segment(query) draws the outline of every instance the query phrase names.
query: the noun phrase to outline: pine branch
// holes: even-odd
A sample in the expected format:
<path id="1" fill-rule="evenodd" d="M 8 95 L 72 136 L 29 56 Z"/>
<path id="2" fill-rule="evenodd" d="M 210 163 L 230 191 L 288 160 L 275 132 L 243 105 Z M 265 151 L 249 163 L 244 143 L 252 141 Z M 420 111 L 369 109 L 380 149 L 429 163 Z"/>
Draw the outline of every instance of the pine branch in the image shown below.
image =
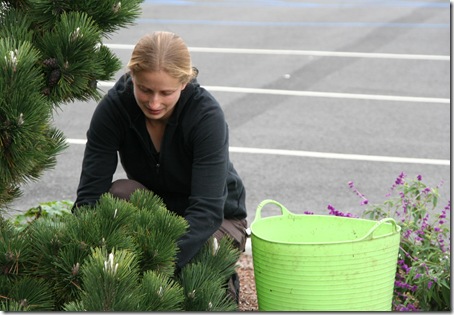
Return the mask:
<path id="1" fill-rule="evenodd" d="M 106 0 L 102 1 L 92 0 L 86 0 L 84 1 L 67 1 L 71 3 L 71 10 L 76 11 L 84 12 L 93 17 L 105 36 L 127 26 L 132 24 L 135 19 L 139 17 L 141 10 L 140 5 L 144 0 Z"/>
<path id="2" fill-rule="evenodd" d="M 146 271 L 143 277 L 140 291 L 145 293 L 143 298 L 139 307 L 140 311 L 159 311 L 163 312 L 174 311 L 182 311 L 183 293 L 182 287 L 176 282 L 161 274 L 154 271 Z"/>
<path id="3" fill-rule="evenodd" d="M 169 276 L 173 275 L 175 266 L 174 263 L 178 248 L 176 242 L 187 230 L 189 224 L 183 218 L 167 210 L 161 198 L 152 192 L 143 190 L 140 190 L 133 193 L 130 198 L 130 202 L 140 208 L 134 230 L 134 237 L 135 241 L 142 252 L 141 267 L 143 271 L 150 270 L 156 270 Z"/>
<path id="4" fill-rule="evenodd" d="M 200 262 L 204 264 L 207 269 L 211 269 L 214 272 L 219 272 L 222 277 L 227 280 L 232 276 L 235 271 L 236 264 L 241 254 L 239 250 L 235 248 L 233 244 L 232 239 L 227 236 L 218 241 L 216 238 L 212 237 L 204 244 L 204 246 L 192 260 L 194 262 Z"/>
<path id="5" fill-rule="evenodd" d="M 55 265 L 55 260 L 64 246 L 65 242 L 66 225 L 58 219 L 54 220 L 40 217 L 42 218 L 34 221 L 24 232 L 30 242 L 32 255 L 30 261 L 31 267 L 25 272 L 40 278 L 47 279 L 52 285 L 53 288 L 60 277 L 58 273 L 58 269 Z"/>
<path id="6" fill-rule="evenodd" d="M 33 26 L 36 32 L 40 35 L 42 35 L 52 29 L 59 18 L 59 16 L 65 12 L 71 12 L 71 1 L 53 0 L 28 0 L 28 4 L 27 9 L 33 22 Z"/>
<path id="7" fill-rule="evenodd" d="M 121 208 L 105 206 L 101 200 L 95 208 L 83 207 L 79 208 L 76 215 L 68 220 L 66 228 L 68 238 L 65 242 L 71 242 L 79 244 L 87 250 L 93 247 L 106 247 L 108 251 L 114 248 L 121 249 L 135 249 L 134 241 L 125 229 L 130 224 L 121 223 L 121 219 L 116 222 L 114 216 L 116 211 L 120 215 L 127 213 L 127 208 Z M 104 202 L 107 199 L 103 198 Z M 130 205 L 129 208 L 134 207 Z"/>
<path id="8" fill-rule="evenodd" d="M 5 278 L 14 279 L 26 273 L 27 269 L 29 269 L 31 265 L 32 252 L 31 245 L 28 238 L 22 234 L 8 221 L 1 218 L 0 221 L 0 275 Z"/>
<path id="9" fill-rule="evenodd" d="M 122 65 L 121 60 L 115 55 L 112 52 L 108 47 L 103 45 L 99 45 L 97 50 L 94 53 L 93 59 L 97 62 L 102 69 L 98 77 L 93 76 L 92 83 L 94 79 L 95 80 L 102 80 L 106 81 L 111 80 L 117 71 L 121 69 Z M 91 86 L 91 82 L 90 85 L 93 89 L 97 86 Z"/>
<path id="10" fill-rule="evenodd" d="M 155 209 L 159 207 L 165 207 L 165 203 L 163 202 L 162 198 L 155 194 L 151 191 L 141 190 L 136 190 L 130 197 L 130 203 L 131 203 L 140 209 Z"/>
<path id="11" fill-rule="evenodd" d="M 85 310 L 92 311 L 131 311 L 136 310 L 143 292 L 138 292 L 138 279 L 139 271 L 137 258 L 134 253 L 125 250 L 113 251 L 109 254 L 105 249 L 95 248 L 86 263 L 82 267 L 83 291 L 81 295 L 81 302 Z"/>
<path id="12" fill-rule="evenodd" d="M 28 15 L 26 11 L 18 9 L 13 8 L 2 10 L 0 4 L 0 38 L 13 38 L 19 42 L 32 42 L 33 39 L 32 22 Z"/>
<path id="13" fill-rule="evenodd" d="M 141 209 L 141 211 L 150 213 L 154 216 L 151 220 L 156 220 L 155 228 L 169 234 L 169 238 L 176 241 L 186 232 L 189 226 L 186 220 L 180 216 L 172 212 L 168 211 L 162 199 L 151 191 L 137 190 L 130 196 L 130 203 Z"/>
<path id="14" fill-rule="evenodd" d="M 73 301 L 77 299 L 82 289 L 82 279 L 80 269 L 86 259 L 90 254 L 88 250 L 76 243 L 70 243 L 61 248 L 58 255 L 55 258 L 54 264 L 56 268 L 53 291 L 56 298 L 56 303 L 58 309 L 66 303 Z"/>
<path id="15" fill-rule="evenodd" d="M 216 273 L 209 269 L 201 262 L 193 262 L 185 266 L 182 270 L 180 276 L 180 282 L 184 291 L 185 299 L 183 308 L 187 311 L 232 311 L 236 310 L 236 304 L 231 298 L 227 296 L 225 285 L 225 281 Z"/>
<path id="16" fill-rule="evenodd" d="M 10 291 L 9 295 L 9 299 L 17 302 L 21 307 L 31 311 L 52 311 L 54 303 L 53 300 L 50 285 L 43 279 L 34 278 L 28 277 L 24 277 L 17 281 L 16 281 Z"/>
<path id="17" fill-rule="evenodd" d="M 5 202 L 9 200 L 18 193 L 16 188 L 20 183 L 35 179 L 46 169 L 53 167 L 56 161 L 55 156 L 67 146 L 62 133 L 50 127 L 51 115 L 51 105 L 40 93 L 44 83 L 40 68 L 37 64 L 41 54 L 28 42 L 18 42 L 10 38 L 0 38 L 0 65 L 1 74 L 0 78 L 0 178 L 2 190 L 0 194 Z"/>
<path id="18" fill-rule="evenodd" d="M 7 300 L 1 302 L 0 305 L 0 311 L 11 312 L 19 312 L 30 311 L 30 309 L 28 306 L 11 299 L 5 299 Z"/>
<path id="19" fill-rule="evenodd" d="M 101 32 L 91 17 L 84 13 L 77 12 L 63 13 L 55 24 L 54 28 L 50 32 L 46 32 L 36 43 L 43 55 L 45 60 L 55 58 L 57 65 L 52 67 L 45 67 L 47 88 L 49 89 L 48 95 L 55 103 L 73 101 L 77 99 L 87 100 L 93 97 L 96 99 L 100 97 L 98 91 L 90 86 L 91 80 L 100 76 L 105 75 L 97 59 L 92 57 L 96 54 L 98 44 L 101 40 Z"/>
<path id="20" fill-rule="evenodd" d="M 4 1 L 0 2 L 0 8 L 6 9 L 9 8 L 17 8 L 24 9 L 28 8 L 28 0 L 2 0 Z"/>
<path id="21" fill-rule="evenodd" d="M 0 181 L 0 217 L 3 213 L 3 212 L 7 211 L 7 208 L 2 208 L 2 205 L 4 205 L 8 204 L 14 200 L 14 199 L 19 198 L 22 194 L 19 187 L 14 185 L 13 183 L 7 183 L 3 181 Z"/>

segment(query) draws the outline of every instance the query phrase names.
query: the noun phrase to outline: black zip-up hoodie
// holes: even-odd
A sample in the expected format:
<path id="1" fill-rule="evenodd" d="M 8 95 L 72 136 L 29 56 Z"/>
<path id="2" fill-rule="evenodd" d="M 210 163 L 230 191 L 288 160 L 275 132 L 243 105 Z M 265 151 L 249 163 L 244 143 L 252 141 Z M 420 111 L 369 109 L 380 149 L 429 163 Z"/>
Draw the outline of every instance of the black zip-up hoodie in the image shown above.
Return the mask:
<path id="1" fill-rule="evenodd" d="M 102 99 L 95 110 L 87 134 L 87 139 L 77 197 L 74 208 L 84 205 L 94 205 L 99 199 L 101 195 L 109 190 L 117 164 L 117 151 L 128 178 L 140 182 L 162 198 L 168 209 L 184 217 L 189 222 L 189 232 L 178 241 L 180 251 L 177 257 L 177 267 L 182 268 L 200 249 L 209 238 L 221 225 L 223 218 L 246 218 L 245 191 L 242 181 L 229 159 L 228 127 L 222 109 L 214 97 L 194 80 L 186 85 L 167 124 L 158 157 L 147 130 L 145 116 L 136 102 L 133 92 L 133 84 L 129 74 L 124 74 Z"/>

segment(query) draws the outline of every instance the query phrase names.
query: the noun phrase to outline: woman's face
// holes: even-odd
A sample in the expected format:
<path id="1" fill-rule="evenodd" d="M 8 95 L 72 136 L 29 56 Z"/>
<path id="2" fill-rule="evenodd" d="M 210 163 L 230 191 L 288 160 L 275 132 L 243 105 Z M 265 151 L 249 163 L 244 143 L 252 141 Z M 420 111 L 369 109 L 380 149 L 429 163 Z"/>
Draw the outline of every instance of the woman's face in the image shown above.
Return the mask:
<path id="1" fill-rule="evenodd" d="M 179 80 L 172 77 L 164 71 L 158 71 L 152 72 L 142 71 L 132 75 L 134 90 L 134 95 L 137 102 L 144 114 L 149 120 L 164 121 L 164 122 L 170 117 L 183 89 L 184 89 L 186 85 L 179 82 Z"/>

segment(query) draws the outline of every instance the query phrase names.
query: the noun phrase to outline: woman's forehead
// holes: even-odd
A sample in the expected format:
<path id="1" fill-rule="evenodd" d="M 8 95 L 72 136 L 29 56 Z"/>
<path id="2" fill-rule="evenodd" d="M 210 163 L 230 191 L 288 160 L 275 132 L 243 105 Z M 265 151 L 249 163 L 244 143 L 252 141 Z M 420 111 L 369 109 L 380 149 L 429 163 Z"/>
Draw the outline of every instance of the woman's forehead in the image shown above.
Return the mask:
<path id="1" fill-rule="evenodd" d="M 141 85 L 145 87 L 150 89 L 163 90 L 171 90 L 179 87 L 181 84 L 178 79 L 174 78 L 164 71 L 142 71 L 133 74 L 133 80 L 135 84 Z"/>

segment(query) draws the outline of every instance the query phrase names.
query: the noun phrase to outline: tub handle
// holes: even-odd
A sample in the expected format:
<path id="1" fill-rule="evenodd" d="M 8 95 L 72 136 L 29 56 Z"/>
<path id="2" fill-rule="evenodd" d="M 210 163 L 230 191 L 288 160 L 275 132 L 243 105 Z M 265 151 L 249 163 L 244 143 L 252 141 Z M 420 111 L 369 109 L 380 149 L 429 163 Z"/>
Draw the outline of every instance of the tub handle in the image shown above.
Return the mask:
<path id="1" fill-rule="evenodd" d="M 280 207 L 281 213 L 284 216 L 289 216 L 293 214 L 280 203 L 274 200 L 268 199 L 265 200 L 263 200 L 257 207 L 255 216 L 254 221 L 261 219 L 261 211 L 264 206 L 271 203 L 272 204 L 274 204 Z"/>
<path id="2" fill-rule="evenodd" d="M 382 225 L 388 222 L 391 222 L 394 228 L 394 232 L 397 232 L 398 230 L 397 224 L 395 220 L 392 218 L 384 218 L 376 223 L 368 232 L 365 236 L 357 240 L 360 241 L 367 239 L 372 239 L 373 237 L 374 232 Z"/>

